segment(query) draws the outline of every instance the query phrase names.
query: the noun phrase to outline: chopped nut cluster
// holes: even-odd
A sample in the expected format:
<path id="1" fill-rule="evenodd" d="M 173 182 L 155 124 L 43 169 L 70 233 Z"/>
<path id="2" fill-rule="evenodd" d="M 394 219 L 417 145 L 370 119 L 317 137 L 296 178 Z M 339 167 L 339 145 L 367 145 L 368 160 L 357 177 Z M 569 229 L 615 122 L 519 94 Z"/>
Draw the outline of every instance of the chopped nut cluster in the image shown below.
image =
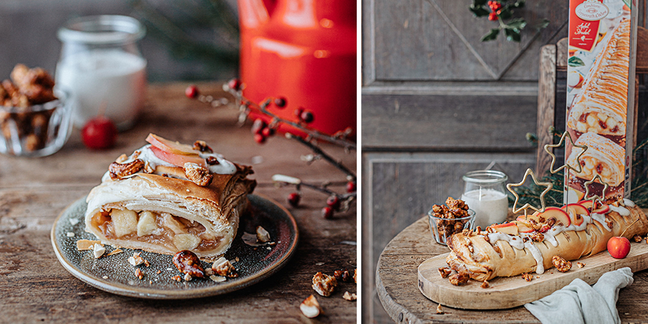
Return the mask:
<path id="1" fill-rule="evenodd" d="M 207 145 L 205 141 L 199 140 L 198 140 L 194 142 L 193 147 L 194 150 L 197 150 L 203 153 L 213 153 L 213 150 Z"/>
<path id="2" fill-rule="evenodd" d="M 184 274 L 188 274 L 193 277 L 204 278 L 204 270 L 197 256 L 192 252 L 187 250 L 183 250 L 175 254 L 173 258 L 173 262 L 176 267 L 180 272 Z"/>
<path id="3" fill-rule="evenodd" d="M 544 234 L 536 232 L 534 232 L 531 236 L 531 240 L 535 242 L 542 242 L 544 239 Z"/>
<path id="4" fill-rule="evenodd" d="M 566 260 L 563 258 L 559 256 L 556 255 L 552 257 L 552 262 L 555 268 L 560 272 L 566 272 L 570 270 L 572 266 L 571 262 Z"/>
<path id="5" fill-rule="evenodd" d="M 138 279 L 142 280 L 144 276 L 140 268 L 136 268 L 135 271 L 135 275 Z"/>
<path id="6" fill-rule="evenodd" d="M 126 163 L 113 162 L 109 166 L 109 173 L 112 180 L 117 180 L 136 173 L 143 169 L 145 165 L 144 161 L 140 159 L 136 159 L 130 162 Z"/>
<path id="7" fill-rule="evenodd" d="M 635 235 L 633 238 L 633 240 L 637 243 L 641 242 L 642 241 L 642 237 L 639 235 Z"/>
<path id="8" fill-rule="evenodd" d="M 310 318 L 314 318 L 318 316 L 323 313 L 321 308 L 314 295 L 311 295 L 303 301 L 300 305 L 300 309 L 303 314 L 307 317 Z"/>
<path id="9" fill-rule="evenodd" d="M 522 278 L 528 282 L 532 281 L 533 279 L 533 275 L 529 273 L 523 273 L 522 276 Z"/>
<path id="10" fill-rule="evenodd" d="M 346 290 L 342 297 L 344 299 L 348 301 L 353 301 L 357 300 L 357 295 L 354 293 L 350 293 L 347 291 Z"/>
<path id="11" fill-rule="evenodd" d="M 317 272 L 312 279 L 312 287 L 316 292 L 322 296 L 327 297 L 331 295 L 337 285 L 337 281 L 336 281 L 335 277 L 324 274 L 321 272 Z"/>
<path id="12" fill-rule="evenodd" d="M 186 162 L 183 167 L 183 169 L 187 178 L 188 179 L 198 185 L 203 187 L 207 186 L 212 182 L 213 178 L 213 174 L 210 173 L 208 169 L 201 166 L 197 164 L 189 162 Z"/>
<path id="13" fill-rule="evenodd" d="M 579 262 L 576 263 L 576 264 L 578 268 L 583 268 L 585 265 L 585 263 Z"/>
<path id="14" fill-rule="evenodd" d="M 447 278 L 452 272 L 452 270 L 448 267 L 439 267 L 438 270 L 442 278 Z"/>
<path id="15" fill-rule="evenodd" d="M 136 253 L 134 253 L 133 256 L 132 256 L 128 258 L 128 262 L 133 266 L 137 266 L 142 264 L 146 262 L 145 261 L 140 255 L 142 253 L 138 252 Z"/>
<path id="16" fill-rule="evenodd" d="M 211 270 L 212 269 L 214 273 L 224 277 L 233 278 L 238 277 L 238 272 L 237 274 L 236 270 L 229 260 L 223 257 L 222 257 L 218 259 L 212 264 Z"/>
<path id="17" fill-rule="evenodd" d="M 489 282 L 485 280 L 484 280 L 480 286 L 480 287 L 485 289 L 490 287 Z"/>
<path id="18" fill-rule="evenodd" d="M 444 242 L 446 238 L 454 234 L 462 232 L 464 229 L 465 225 L 468 221 L 467 219 L 461 220 L 457 220 L 457 218 L 464 218 L 469 216 L 468 211 L 468 205 L 463 201 L 449 197 L 446 201 L 446 206 L 442 205 L 433 205 L 432 210 L 434 217 L 446 219 L 448 220 L 435 220 L 437 229 L 441 240 Z"/>
<path id="19" fill-rule="evenodd" d="M 436 309 L 436 313 L 439 314 L 444 314 L 444 312 L 442 308 L 441 304 L 438 304 L 437 308 Z"/>
<path id="20" fill-rule="evenodd" d="M 466 283 L 470 278 L 469 274 L 464 272 L 461 272 L 450 276 L 449 278 L 449 282 L 454 285 L 458 286 L 459 285 Z"/>

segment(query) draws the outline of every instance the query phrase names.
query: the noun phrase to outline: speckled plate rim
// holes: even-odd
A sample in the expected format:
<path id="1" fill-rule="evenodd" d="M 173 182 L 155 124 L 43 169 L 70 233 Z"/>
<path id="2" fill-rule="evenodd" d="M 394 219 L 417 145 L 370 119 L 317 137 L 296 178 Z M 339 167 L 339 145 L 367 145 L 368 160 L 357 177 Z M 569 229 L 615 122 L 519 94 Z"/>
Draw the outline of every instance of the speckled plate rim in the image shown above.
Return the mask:
<path id="1" fill-rule="evenodd" d="M 284 266 L 294 254 L 299 240 L 299 233 L 296 221 L 290 212 L 284 207 L 272 199 L 266 196 L 258 194 L 254 194 L 255 198 L 265 200 L 279 208 L 285 213 L 285 218 L 291 230 L 295 233 L 288 249 L 282 256 L 271 265 L 241 280 L 230 282 L 221 283 L 217 285 L 205 288 L 198 288 L 187 290 L 166 290 L 162 293 L 159 289 L 140 288 L 113 282 L 87 273 L 70 262 L 64 255 L 56 239 L 56 231 L 60 220 L 68 211 L 73 206 L 82 200 L 85 201 L 86 197 L 81 198 L 68 205 L 58 216 L 54 222 L 50 235 L 53 248 L 58 260 L 64 268 L 74 276 L 84 282 L 94 287 L 107 292 L 119 295 L 147 299 L 187 299 L 214 296 L 224 294 L 250 286 L 263 280 L 274 274 Z"/>

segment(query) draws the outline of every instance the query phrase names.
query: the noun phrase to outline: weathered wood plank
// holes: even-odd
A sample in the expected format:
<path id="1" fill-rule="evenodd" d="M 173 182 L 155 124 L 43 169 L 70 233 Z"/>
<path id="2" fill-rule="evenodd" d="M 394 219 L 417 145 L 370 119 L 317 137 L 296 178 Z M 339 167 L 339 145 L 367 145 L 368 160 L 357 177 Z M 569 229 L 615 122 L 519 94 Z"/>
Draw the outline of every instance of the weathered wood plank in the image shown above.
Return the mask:
<path id="1" fill-rule="evenodd" d="M 553 136 L 549 131 L 549 127 L 554 126 L 556 110 L 556 45 L 547 45 L 542 48 L 540 55 L 540 68 L 538 85 L 537 132 L 538 142 L 536 174 L 540 175 L 544 175 L 549 168 L 551 162 L 551 158 L 543 149 L 545 145 L 553 143 Z"/>

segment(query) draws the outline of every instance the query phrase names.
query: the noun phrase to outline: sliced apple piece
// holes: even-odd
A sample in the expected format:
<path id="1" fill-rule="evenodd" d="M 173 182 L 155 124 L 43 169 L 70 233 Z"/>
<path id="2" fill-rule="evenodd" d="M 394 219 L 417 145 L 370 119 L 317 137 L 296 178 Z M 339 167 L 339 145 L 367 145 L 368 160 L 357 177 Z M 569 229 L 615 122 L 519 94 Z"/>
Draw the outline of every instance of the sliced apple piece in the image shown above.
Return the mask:
<path id="1" fill-rule="evenodd" d="M 514 235 L 518 235 L 519 234 L 517 225 L 513 222 L 509 222 L 507 223 L 499 224 L 495 224 L 490 226 L 493 230 L 506 234 Z"/>
<path id="2" fill-rule="evenodd" d="M 578 190 L 572 189 L 574 188 L 569 187 L 567 193 L 567 198 L 568 203 L 576 203 L 582 199 L 583 199 L 585 193 Z"/>
<path id="3" fill-rule="evenodd" d="M 579 226 L 583 223 L 584 219 L 583 216 L 589 216 L 589 212 L 587 208 L 580 204 L 570 204 L 566 205 L 561 208 L 562 209 L 570 216 L 571 223 L 572 223 L 577 226 Z"/>
<path id="4" fill-rule="evenodd" d="M 144 211 L 140 213 L 139 220 L 137 224 L 137 235 L 140 236 L 150 235 L 158 228 L 156 224 L 155 216 L 152 212 L 148 211 Z"/>
<path id="5" fill-rule="evenodd" d="M 559 224 L 563 226 L 568 226 L 572 223 L 571 222 L 569 215 L 563 210 L 559 208 L 555 207 L 547 207 L 540 217 L 542 217 L 546 220 L 553 218 L 555 219 L 555 224 Z"/>
<path id="6" fill-rule="evenodd" d="M 534 231 L 533 227 L 532 226 L 529 222 L 525 221 L 521 220 L 523 221 L 516 221 L 516 224 L 520 233 L 530 233 Z"/>
<path id="7" fill-rule="evenodd" d="M 133 211 L 129 210 L 112 209 L 111 215 L 116 236 L 120 237 L 137 231 L 137 226 L 138 222 L 137 213 Z"/>
<path id="8" fill-rule="evenodd" d="M 197 236 L 190 234 L 177 234 L 173 239 L 174 244 L 178 250 L 192 250 L 194 249 L 200 244 L 201 240 Z"/>
<path id="9" fill-rule="evenodd" d="M 154 155 L 159 158 L 167 162 L 179 167 L 183 167 L 186 162 L 194 163 L 199 165 L 203 167 L 207 167 L 204 159 L 197 154 L 193 155 L 187 155 L 170 153 L 162 150 L 155 146 L 151 146 L 150 148 Z"/>
<path id="10" fill-rule="evenodd" d="M 175 154 L 188 155 L 196 155 L 200 152 L 193 149 L 193 147 L 188 145 L 177 142 L 170 141 L 152 133 L 150 133 L 145 140 L 153 146 L 159 148 L 160 150 Z"/>
<path id="11" fill-rule="evenodd" d="M 606 214 L 607 213 L 611 210 L 609 206 L 605 204 L 602 205 L 602 206 L 594 210 L 592 210 L 592 213 L 602 214 Z"/>
<path id="12" fill-rule="evenodd" d="M 590 200 L 583 200 L 585 201 L 580 201 L 579 204 L 586 208 L 588 211 L 592 209 L 593 202 Z"/>

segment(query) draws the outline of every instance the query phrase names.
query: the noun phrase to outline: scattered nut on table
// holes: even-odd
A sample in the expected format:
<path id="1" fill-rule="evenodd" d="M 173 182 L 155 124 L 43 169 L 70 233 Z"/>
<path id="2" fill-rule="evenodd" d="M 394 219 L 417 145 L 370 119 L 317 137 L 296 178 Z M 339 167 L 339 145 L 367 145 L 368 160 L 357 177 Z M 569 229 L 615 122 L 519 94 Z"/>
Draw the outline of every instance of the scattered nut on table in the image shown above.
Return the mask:
<path id="1" fill-rule="evenodd" d="M 354 293 L 350 293 L 347 291 L 346 290 L 342 297 L 344 299 L 348 301 L 353 301 L 357 300 L 357 295 Z"/>
<path id="2" fill-rule="evenodd" d="M 576 264 L 578 268 L 583 268 L 585 265 L 585 263 L 579 262 L 576 263 Z"/>
<path id="3" fill-rule="evenodd" d="M 266 230 L 261 226 L 257 226 L 256 231 L 257 241 L 263 243 L 269 242 L 271 239 L 269 232 Z"/>
<path id="4" fill-rule="evenodd" d="M 223 257 L 221 257 L 215 261 L 212 265 L 211 269 L 212 269 L 214 273 L 224 277 L 233 278 L 238 277 L 238 272 L 237 274 L 236 270 L 229 260 Z"/>
<path id="5" fill-rule="evenodd" d="M 204 270 L 197 256 L 192 252 L 187 250 L 183 250 L 176 253 L 173 258 L 173 262 L 176 267 L 180 272 L 184 274 L 188 274 L 193 277 L 204 278 Z"/>
<path id="6" fill-rule="evenodd" d="M 522 276 L 522 278 L 528 282 L 532 281 L 533 279 L 533 275 L 528 273 L 523 273 Z"/>
<path id="7" fill-rule="evenodd" d="M 318 316 L 323 313 L 323 312 L 318 302 L 314 295 L 311 295 L 303 301 L 300 305 L 300 309 L 301 311 L 306 317 L 310 318 L 314 318 Z"/>
<path id="8" fill-rule="evenodd" d="M 128 258 L 128 262 L 133 266 L 137 266 L 142 264 L 144 263 L 144 259 L 140 256 L 141 252 L 136 252 L 132 256 Z"/>
<path id="9" fill-rule="evenodd" d="M 312 287 L 316 292 L 322 296 L 327 297 L 331 295 L 337 285 L 337 281 L 336 281 L 335 277 L 324 274 L 321 272 L 317 272 L 312 279 Z"/>
<path id="10" fill-rule="evenodd" d="M 559 256 L 556 255 L 552 257 L 552 262 L 554 266 L 558 271 L 562 272 L 566 272 L 570 270 L 572 266 L 571 262 L 566 260 L 563 258 Z"/>
<path id="11" fill-rule="evenodd" d="M 444 312 L 442 308 L 441 304 L 438 304 L 437 308 L 436 309 L 436 313 L 439 314 L 444 314 Z"/>

